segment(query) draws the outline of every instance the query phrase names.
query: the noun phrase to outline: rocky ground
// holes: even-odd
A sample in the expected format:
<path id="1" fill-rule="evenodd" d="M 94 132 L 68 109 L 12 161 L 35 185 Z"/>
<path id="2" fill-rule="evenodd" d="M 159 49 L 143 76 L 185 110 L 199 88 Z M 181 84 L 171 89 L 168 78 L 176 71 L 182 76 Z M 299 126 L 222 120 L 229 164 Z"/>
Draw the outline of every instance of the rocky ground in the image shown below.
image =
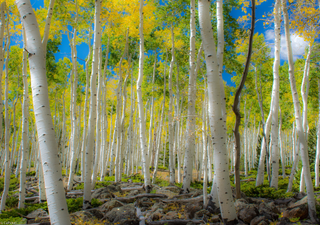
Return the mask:
<path id="1" fill-rule="evenodd" d="M 73 224 L 118 224 L 123 225 L 148 224 L 152 225 L 169 224 L 177 225 L 182 224 L 223 224 L 221 220 L 220 211 L 210 206 L 203 208 L 203 201 L 202 190 L 192 188 L 189 194 L 179 194 L 181 190 L 178 186 L 170 186 L 162 187 L 154 185 L 150 194 L 146 194 L 141 183 L 128 182 L 116 183 L 111 183 L 93 191 L 92 198 L 98 199 L 102 205 L 98 207 L 86 210 L 79 211 L 69 214 Z M 312 224 L 308 218 L 307 198 L 304 194 L 300 193 L 291 198 L 273 200 L 265 198 L 260 198 L 246 197 L 243 193 L 241 199 L 235 201 L 239 224 L 261 225 L 276 224 L 282 225 L 289 224 Z M 48 215 L 46 211 L 42 209 L 38 209 L 24 217 L 28 224 L 50 224 Z M 81 190 L 66 192 L 67 198 L 79 198 L 82 194 Z M 36 203 L 39 201 L 36 197 L 36 191 L 28 200 Z"/>

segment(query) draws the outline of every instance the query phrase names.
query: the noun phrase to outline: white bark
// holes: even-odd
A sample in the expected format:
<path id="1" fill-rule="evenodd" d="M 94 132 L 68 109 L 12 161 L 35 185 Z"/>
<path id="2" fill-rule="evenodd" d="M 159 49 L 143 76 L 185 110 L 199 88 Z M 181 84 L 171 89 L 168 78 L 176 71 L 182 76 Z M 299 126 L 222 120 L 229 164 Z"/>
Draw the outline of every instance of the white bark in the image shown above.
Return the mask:
<path id="1" fill-rule="evenodd" d="M 41 153 L 41 158 L 43 163 L 43 167 L 48 206 L 51 224 L 60 224 L 58 225 L 70 224 L 70 220 L 63 187 L 61 168 L 58 155 L 58 148 L 53 127 L 48 95 L 48 87 L 46 77 L 45 60 L 45 55 L 36 18 L 29 0 L 17 0 L 16 4 L 20 13 L 27 39 L 27 46 L 29 53 L 29 62 L 31 78 L 31 85 L 33 96 L 33 100 L 34 112 L 37 126 L 38 140 Z"/>
<path id="2" fill-rule="evenodd" d="M 141 88 L 143 76 L 143 72 L 144 52 L 144 44 L 143 23 L 143 4 L 144 0 L 140 0 L 140 6 L 139 13 L 140 17 L 139 30 L 140 38 L 139 69 L 139 73 L 137 83 L 137 99 L 139 115 L 140 141 L 141 150 L 143 167 L 144 183 L 147 192 L 149 192 L 151 187 L 150 186 L 150 181 L 149 160 L 147 148 L 146 133 L 146 125 L 144 115 L 144 110 L 142 98 L 142 93 Z"/>
<path id="3" fill-rule="evenodd" d="M 92 185 L 91 180 L 93 161 L 94 136 L 95 129 L 96 115 L 96 108 L 97 104 L 96 100 L 97 96 L 96 83 L 96 79 L 98 72 L 98 67 L 99 49 L 101 46 L 101 24 L 100 17 L 101 5 L 101 1 L 97 0 L 95 3 L 94 28 L 94 41 L 93 48 L 92 67 L 90 85 L 91 94 L 90 97 L 90 103 L 88 125 L 88 130 L 86 151 L 85 160 L 84 162 L 85 166 L 84 185 L 83 208 L 85 209 L 90 206 L 91 198 L 91 189 Z"/>
<path id="4" fill-rule="evenodd" d="M 2 195 L 1 199 L 0 212 L 4 210 L 5 210 L 5 206 L 6 200 L 9 190 L 10 181 L 11 169 L 10 165 L 11 163 L 9 147 L 9 140 L 11 132 L 10 131 L 10 122 L 8 108 L 9 107 L 8 103 L 9 99 L 8 94 L 9 90 L 8 89 L 8 84 L 9 70 L 8 65 L 9 59 L 10 33 L 9 35 L 8 20 L 6 25 L 7 31 L 7 35 L 6 54 L 7 52 L 5 67 L 5 100 L 4 98 L 5 106 L 5 122 L 4 120 L 5 126 L 5 150 L 4 169 L 5 173 L 4 180 L 4 186 Z M 7 9 L 7 17 L 9 17 Z"/>
<path id="5" fill-rule="evenodd" d="M 314 193 L 313 186 L 311 178 L 309 160 L 308 153 L 308 149 L 306 137 L 304 133 L 301 117 L 300 110 L 300 105 L 299 98 L 297 92 L 296 83 L 294 73 L 294 64 L 291 44 L 290 37 L 289 22 L 289 18 L 287 10 L 287 0 L 281 0 L 284 18 L 285 35 L 287 47 L 288 54 L 289 76 L 292 95 L 294 105 L 295 117 L 297 131 L 299 138 L 300 151 L 303 165 L 304 169 L 304 174 L 306 185 L 308 200 L 308 207 L 309 215 L 312 221 L 313 222 L 318 223 L 319 221 L 317 218 L 316 213 Z"/>
<path id="6" fill-rule="evenodd" d="M 217 185 L 217 190 L 219 198 L 220 208 L 222 220 L 226 223 L 236 220 L 236 215 L 229 178 L 229 173 L 227 152 L 226 145 L 226 128 L 225 111 L 226 113 L 224 94 L 224 89 L 221 70 L 223 65 L 217 63 L 222 62 L 223 52 L 222 44 L 223 46 L 223 29 L 221 28 L 223 25 L 222 2 L 221 0 L 217 1 L 218 38 L 218 51 L 216 51 L 216 46 L 213 34 L 210 13 L 210 7 L 211 1 L 199 0 L 199 16 L 200 28 L 203 45 L 205 56 L 207 71 L 208 101 L 209 101 L 209 119 L 211 130 L 211 135 L 214 145 L 214 157 L 215 173 Z"/>
<path id="7" fill-rule="evenodd" d="M 196 88 L 195 65 L 195 39 L 196 33 L 195 18 L 196 16 L 195 11 L 196 9 L 195 4 L 195 0 L 190 0 L 190 41 L 189 64 L 189 73 L 188 96 L 188 115 L 186 129 L 186 141 L 185 146 L 184 167 L 183 184 L 182 188 L 185 193 L 189 193 L 190 185 L 192 179 L 193 161 L 193 157 L 195 150 L 195 108 Z"/>
<path id="8" fill-rule="evenodd" d="M 280 0 L 276 0 L 274 8 L 275 18 L 275 26 L 274 30 L 275 34 L 275 50 L 274 54 L 275 56 L 273 68 L 273 81 L 272 98 L 271 102 L 272 102 L 271 108 L 272 112 L 272 126 L 271 130 L 272 150 L 272 162 L 271 160 L 272 176 L 270 186 L 278 189 L 279 163 L 279 123 L 278 119 L 279 103 L 279 77 L 280 55 L 280 30 L 281 24 L 280 19 L 281 15 L 280 8 Z"/>
<path id="9" fill-rule="evenodd" d="M 315 187 L 319 187 L 319 173 L 320 155 L 320 79 L 318 79 L 318 101 L 319 107 L 318 105 L 319 113 L 318 117 L 317 136 L 317 145 L 315 161 Z"/>
<path id="10" fill-rule="evenodd" d="M 173 100 L 174 102 L 173 95 L 172 84 L 173 68 L 175 60 L 174 51 L 174 34 L 173 29 L 174 31 L 173 24 L 171 27 L 172 47 L 171 51 L 172 57 L 171 64 L 170 62 L 169 77 L 169 86 L 168 84 L 169 92 L 169 108 L 168 115 L 169 135 L 169 171 L 170 177 L 169 181 L 172 186 L 175 182 L 175 163 L 174 148 L 175 134 L 173 118 Z"/>

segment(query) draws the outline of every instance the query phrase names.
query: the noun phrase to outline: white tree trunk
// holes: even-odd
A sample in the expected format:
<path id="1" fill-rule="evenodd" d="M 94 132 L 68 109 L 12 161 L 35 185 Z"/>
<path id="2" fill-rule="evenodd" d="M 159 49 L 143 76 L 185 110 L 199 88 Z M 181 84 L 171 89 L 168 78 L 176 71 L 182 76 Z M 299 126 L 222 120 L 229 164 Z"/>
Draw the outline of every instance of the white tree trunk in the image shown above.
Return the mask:
<path id="1" fill-rule="evenodd" d="M 272 112 L 272 126 L 271 130 L 272 150 L 272 162 L 271 160 L 272 176 L 270 186 L 278 189 L 279 163 L 279 123 L 278 119 L 279 103 L 279 77 L 280 55 L 280 30 L 281 24 L 280 19 L 281 15 L 280 8 L 280 0 L 276 0 L 274 8 L 275 20 L 275 25 L 274 29 L 275 35 L 275 50 L 274 54 L 275 56 L 273 68 L 273 81 L 272 98 L 271 102 L 272 102 L 271 108 Z"/>
<path id="2" fill-rule="evenodd" d="M 315 161 L 315 187 L 319 187 L 319 173 L 320 155 L 320 79 L 318 79 L 318 96 L 319 106 L 318 105 L 319 112 L 318 119 L 317 136 L 317 145 Z"/>
<path id="3" fill-rule="evenodd" d="M 23 92 L 23 96 L 22 125 L 21 155 L 20 174 L 19 200 L 19 204 L 18 207 L 19 209 L 24 208 L 26 189 L 26 168 L 27 164 L 28 148 L 28 131 L 29 101 L 28 89 L 27 70 L 27 53 L 24 49 L 23 54 L 23 68 L 22 72 L 23 76 L 23 83 L 24 87 Z M 23 30 L 24 46 L 26 43 L 26 39 L 24 29 Z"/>
<path id="4" fill-rule="evenodd" d="M 46 79 L 45 56 L 38 25 L 36 18 L 29 0 L 17 0 L 16 2 L 26 34 L 27 40 L 27 47 L 29 54 L 29 62 L 31 78 L 31 85 L 33 96 L 33 100 L 34 112 L 37 126 L 38 140 L 41 153 L 41 158 L 43 163 L 43 167 L 47 197 L 48 206 L 51 224 L 60 224 L 58 225 L 70 224 L 70 220 L 63 187 L 61 168 L 58 156 L 58 148 L 53 127 L 48 95 L 48 87 Z"/>
<path id="5" fill-rule="evenodd" d="M 195 19 L 196 15 L 195 12 L 196 8 L 195 4 L 195 0 L 190 0 L 190 40 L 189 63 L 189 73 L 188 96 L 188 113 L 186 129 L 186 139 L 185 148 L 184 165 L 183 184 L 182 188 L 185 193 L 189 193 L 190 185 L 192 179 L 193 161 L 193 156 L 195 152 L 195 110 L 196 88 L 195 65 L 195 40 L 196 32 Z"/>
<path id="6" fill-rule="evenodd" d="M 146 190 L 149 194 L 150 190 L 151 192 L 150 181 L 149 160 L 147 148 L 146 133 L 146 125 L 144 115 L 144 111 L 141 88 L 143 76 L 143 72 L 144 52 L 144 45 L 143 24 L 143 4 L 144 0 L 140 0 L 140 10 L 139 8 L 140 19 L 139 28 L 140 40 L 139 69 L 139 73 L 137 83 L 137 99 L 139 115 L 140 141 L 142 159 L 143 167 L 144 183 Z"/>
<path id="7" fill-rule="evenodd" d="M 93 48 L 92 67 L 90 85 L 91 92 L 90 99 L 90 103 L 88 125 L 88 130 L 86 151 L 86 155 L 84 163 L 85 164 L 84 187 L 83 205 L 83 209 L 90 207 L 91 197 L 91 188 L 92 186 L 91 179 L 93 163 L 94 133 L 95 131 L 96 119 L 96 112 L 97 104 L 96 100 L 97 96 L 96 83 L 96 79 L 98 72 L 98 67 L 99 49 L 101 46 L 101 24 L 100 17 L 101 5 L 101 1 L 97 0 L 95 3 L 94 28 L 94 41 Z"/>
<path id="8" fill-rule="evenodd" d="M 216 51 L 216 46 L 213 34 L 210 13 L 210 7 L 211 1 L 199 0 L 199 18 L 201 35 L 204 49 L 207 71 L 208 100 L 209 102 L 209 119 L 211 130 L 211 135 L 214 145 L 214 157 L 215 173 L 220 206 L 221 216 L 224 223 L 227 223 L 232 221 L 236 221 L 236 211 L 233 202 L 233 198 L 229 178 L 229 173 L 227 152 L 226 145 L 226 125 L 225 114 L 226 110 L 225 108 L 224 89 L 221 70 L 222 70 L 222 64 L 218 65 L 218 61 L 222 62 L 223 52 L 223 48 L 221 48 L 221 44 L 223 44 L 223 31 L 221 27 L 223 26 L 222 2 L 221 0 L 217 1 L 218 38 L 218 51 Z"/>
<path id="9" fill-rule="evenodd" d="M 169 169 L 170 177 L 169 181 L 171 185 L 174 185 L 175 181 L 175 159 L 174 150 L 175 132 L 173 118 L 173 101 L 174 101 L 173 97 L 172 84 L 173 68 L 175 60 L 174 51 L 174 34 L 173 29 L 174 31 L 173 24 L 171 27 L 172 47 L 171 51 L 172 57 L 171 64 L 170 62 L 169 77 L 169 87 L 168 85 L 169 91 L 169 108 L 168 115 L 169 135 Z"/>
<path id="10" fill-rule="evenodd" d="M 294 73 L 294 64 L 291 44 L 290 37 L 289 22 L 289 18 L 287 10 L 287 0 L 281 0 L 284 18 L 285 35 L 287 47 L 288 54 L 289 76 L 292 95 L 294 106 L 295 115 L 297 132 L 299 137 L 298 142 L 299 140 L 300 150 L 301 156 L 304 169 L 304 173 L 306 185 L 308 200 L 308 207 L 309 215 L 312 221 L 313 222 L 318 223 L 319 221 L 317 218 L 316 213 L 314 193 L 313 186 L 311 178 L 309 160 L 308 153 L 308 149 L 306 137 L 304 133 L 301 117 L 300 110 L 300 105 L 299 98 L 297 92 L 296 83 Z"/>

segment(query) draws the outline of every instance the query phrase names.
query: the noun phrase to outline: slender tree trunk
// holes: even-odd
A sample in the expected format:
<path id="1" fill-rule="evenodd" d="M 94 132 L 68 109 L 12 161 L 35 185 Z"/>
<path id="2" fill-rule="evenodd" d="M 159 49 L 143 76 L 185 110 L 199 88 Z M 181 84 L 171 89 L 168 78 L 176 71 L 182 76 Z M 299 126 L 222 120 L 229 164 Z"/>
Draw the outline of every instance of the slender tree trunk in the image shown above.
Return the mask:
<path id="1" fill-rule="evenodd" d="M 24 208 L 26 189 L 26 168 L 27 164 L 28 148 L 28 131 L 29 101 L 28 89 L 27 70 L 27 53 L 24 49 L 23 54 L 23 71 L 22 69 L 23 77 L 23 83 L 24 87 L 23 96 L 22 127 L 21 154 L 20 175 L 19 201 L 18 209 Z M 26 39 L 24 29 L 23 30 L 24 45 L 26 45 Z"/>
<path id="2" fill-rule="evenodd" d="M 318 98 L 319 104 L 318 108 L 319 110 L 318 120 L 317 135 L 317 147 L 315 161 L 315 187 L 319 187 L 319 181 L 320 183 L 319 177 L 319 173 L 320 155 L 320 80 L 318 77 Z"/>
<path id="3" fill-rule="evenodd" d="M 195 108 L 196 88 L 195 65 L 195 42 L 196 30 L 195 19 L 196 15 L 195 12 L 196 8 L 195 4 L 195 0 L 190 0 L 190 41 L 189 64 L 189 73 L 188 96 L 188 110 L 186 130 L 186 139 L 185 148 L 184 165 L 183 184 L 182 188 L 184 193 L 188 193 L 190 188 L 190 184 L 192 180 L 193 160 L 193 156 L 195 152 Z"/>
<path id="4" fill-rule="evenodd" d="M 279 164 L 279 122 L 278 118 L 279 106 L 279 77 L 280 55 L 280 30 L 281 24 L 280 20 L 281 16 L 280 7 L 280 0 L 276 0 L 274 8 L 275 22 L 275 26 L 274 30 L 275 34 L 275 54 L 274 52 L 275 57 L 273 67 L 273 78 L 272 101 L 271 99 L 272 105 L 271 104 L 272 121 L 271 136 L 272 144 L 272 162 L 271 160 L 272 168 L 272 175 L 271 179 L 270 186 L 278 189 Z"/>
<path id="5" fill-rule="evenodd" d="M 37 126 L 38 140 L 41 153 L 41 158 L 43 163 L 43 167 L 47 197 L 48 206 L 51 224 L 60 224 L 58 225 L 70 224 L 70 220 L 64 192 L 62 179 L 61 166 L 59 161 L 57 144 L 55 137 L 50 109 L 48 94 L 48 87 L 46 77 L 45 61 L 45 54 L 41 40 L 38 24 L 36 18 L 29 0 L 17 0 L 16 4 L 20 13 L 27 39 L 27 47 L 29 54 L 29 60 L 31 79 L 31 85 L 33 96 L 33 102 L 35 118 Z"/>
<path id="6" fill-rule="evenodd" d="M 240 109 L 239 111 L 240 98 L 241 92 L 244 86 L 245 81 L 248 73 L 250 62 L 252 50 L 252 46 L 254 30 L 255 20 L 255 1 L 253 0 L 251 1 L 252 7 L 251 5 L 252 11 L 252 15 L 251 28 L 249 40 L 249 46 L 247 56 L 247 58 L 244 70 L 241 81 L 235 95 L 233 106 L 233 112 L 234 112 L 236 116 L 235 129 L 234 127 L 235 145 L 236 156 L 235 163 L 235 173 L 236 193 L 236 197 L 237 199 L 241 198 L 240 189 L 240 137 L 239 128 L 241 120 Z"/>
<path id="7" fill-rule="evenodd" d="M 229 178 L 228 159 L 226 145 L 226 129 L 225 110 L 224 87 L 222 84 L 222 73 L 220 73 L 219 66 L 222 68 L 223 65 L 218 65 L 218 60 L 222 61 L 223 53 L 221 46 L 223 43 L 223 32 L 222 28 L 223 22 L 222 0 L 217 1 L 218 38 L 219 51 L 216 51 L 216 46 L 213 34 L 210 12 L 210 7 L 211 1 L 199 0 L 199 19 L 201 35 L 204 49 L 207 71 L 208 98 L 209 104 L 209 119 L 211 130 L 211 138 L 213 139 L 214 147 L 215 173 L 217 184 L 217 190 L 219 198 L 221 216 L 224 223 L 236 223 L 236 215 Z"/>
<path id="8" fill-rule="evenodd" d="M 174 142 L 174 138 L 175 134 L 173 118 L 173 94 L 172 85 L 173 67 L 175 62 L 174 49 L 174 39 L 173 24 L 171 27 L 172 47 L 171 53 L 172 55 L 172 59 L 170 64 L 169 77 L 169 110 L 168 115 L 169 135 L 169 166 L 170 178 L 169 180 L 171 185 L 174 185 L 175 181 L 175 171 Z"/>
<path id="9" fill-rule="evenodd" d="M 100 19 L 101 1 L 97 0 L 95 3 L 94 28 L 94 42 L 93 47 L 92 68 L 90 86 L 91 93 L 90 98 L 90 104 L 88 124 L 88 130 L 86 151 L 86 155 L 84 163 L 85 165 L 84 186 L 83 205 L 83 209 L 87 209 L 90 205 L 91 199 L 91 190 L 92 184 L 91 179 L 93 163 L 94 134 L 95 130 L 96 114 L 97 103 L 96 100 L 97 96 L 96 83 L 96 79 L 98 72 L 98 67 L 99 49 L 101 46 L 101 23 Z"/>
<path id="10" fill-rule="evenodd" d="M 139 73 L 137 83 L 137 99 L 139 114 L 140 141 L 142 160 L 143 167 L 144 183 L 147 194 L 151 191 L 150 175 L 149 166 L 149 160 L 147 148 L 146 133 L 146 125 L 144 115 L 144 111 L 141 88 L 143 76 L 143 72 L 144 52 L 144 44 L 143 23 L 143 8 L 144 0 L 140 0 L 140 7 L 139 11 L 140 17 L 139 31 L 140 37 L 140 48 L 139 69 Z"/>
<path id="11" fill-rule="evenodd" d="M 284 18 L 285 35 L 287 47 L 288 54 L 289 76 L 290 83 L 294 105 L 296 122 L 296 127 L 299 138 L 300 151 L 303 165 L 304 169 L 304 173 L 306 184 L 308 200 L 308 207 L 309 215 L 313 223 L 319 223 L 319 220 L 316 215 L 316 211 L 314 193 L 313 186 L 311 178 L 309 160 L 308 153 L 308 149 L 306 137 L 304 133 L 303 128 L 300 111 L 300 104 L 297 92 L 296 83 L 294 73 L 294 66 L 292 50 L 290 38 L 289 22 L 289 18 L 287 10 L 287 0 L 281 0 Z"/>

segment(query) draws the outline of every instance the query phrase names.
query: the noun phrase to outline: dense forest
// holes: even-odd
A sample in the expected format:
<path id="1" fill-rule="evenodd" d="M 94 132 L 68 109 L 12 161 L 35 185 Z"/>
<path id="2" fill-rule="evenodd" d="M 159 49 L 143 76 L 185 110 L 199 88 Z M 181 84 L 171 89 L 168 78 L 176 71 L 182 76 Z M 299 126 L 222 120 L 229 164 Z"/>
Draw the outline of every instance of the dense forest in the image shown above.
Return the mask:
<path id="1" fill-rule="evenodd" d="M 1 3 L 0 44 L 0 122 L 0 189 L 1 193 L 0 223 L 21 224 L 29 223 L 46 224 L 258 224 L 320 224 L 319 174 L 320 170 L 320 46 L 319 42 L 320 0 L 277 0 L 273 2 L 262 0 L 195 1 L 125 0 L 46 0 L 42 1 L 8 0 Z"/>

